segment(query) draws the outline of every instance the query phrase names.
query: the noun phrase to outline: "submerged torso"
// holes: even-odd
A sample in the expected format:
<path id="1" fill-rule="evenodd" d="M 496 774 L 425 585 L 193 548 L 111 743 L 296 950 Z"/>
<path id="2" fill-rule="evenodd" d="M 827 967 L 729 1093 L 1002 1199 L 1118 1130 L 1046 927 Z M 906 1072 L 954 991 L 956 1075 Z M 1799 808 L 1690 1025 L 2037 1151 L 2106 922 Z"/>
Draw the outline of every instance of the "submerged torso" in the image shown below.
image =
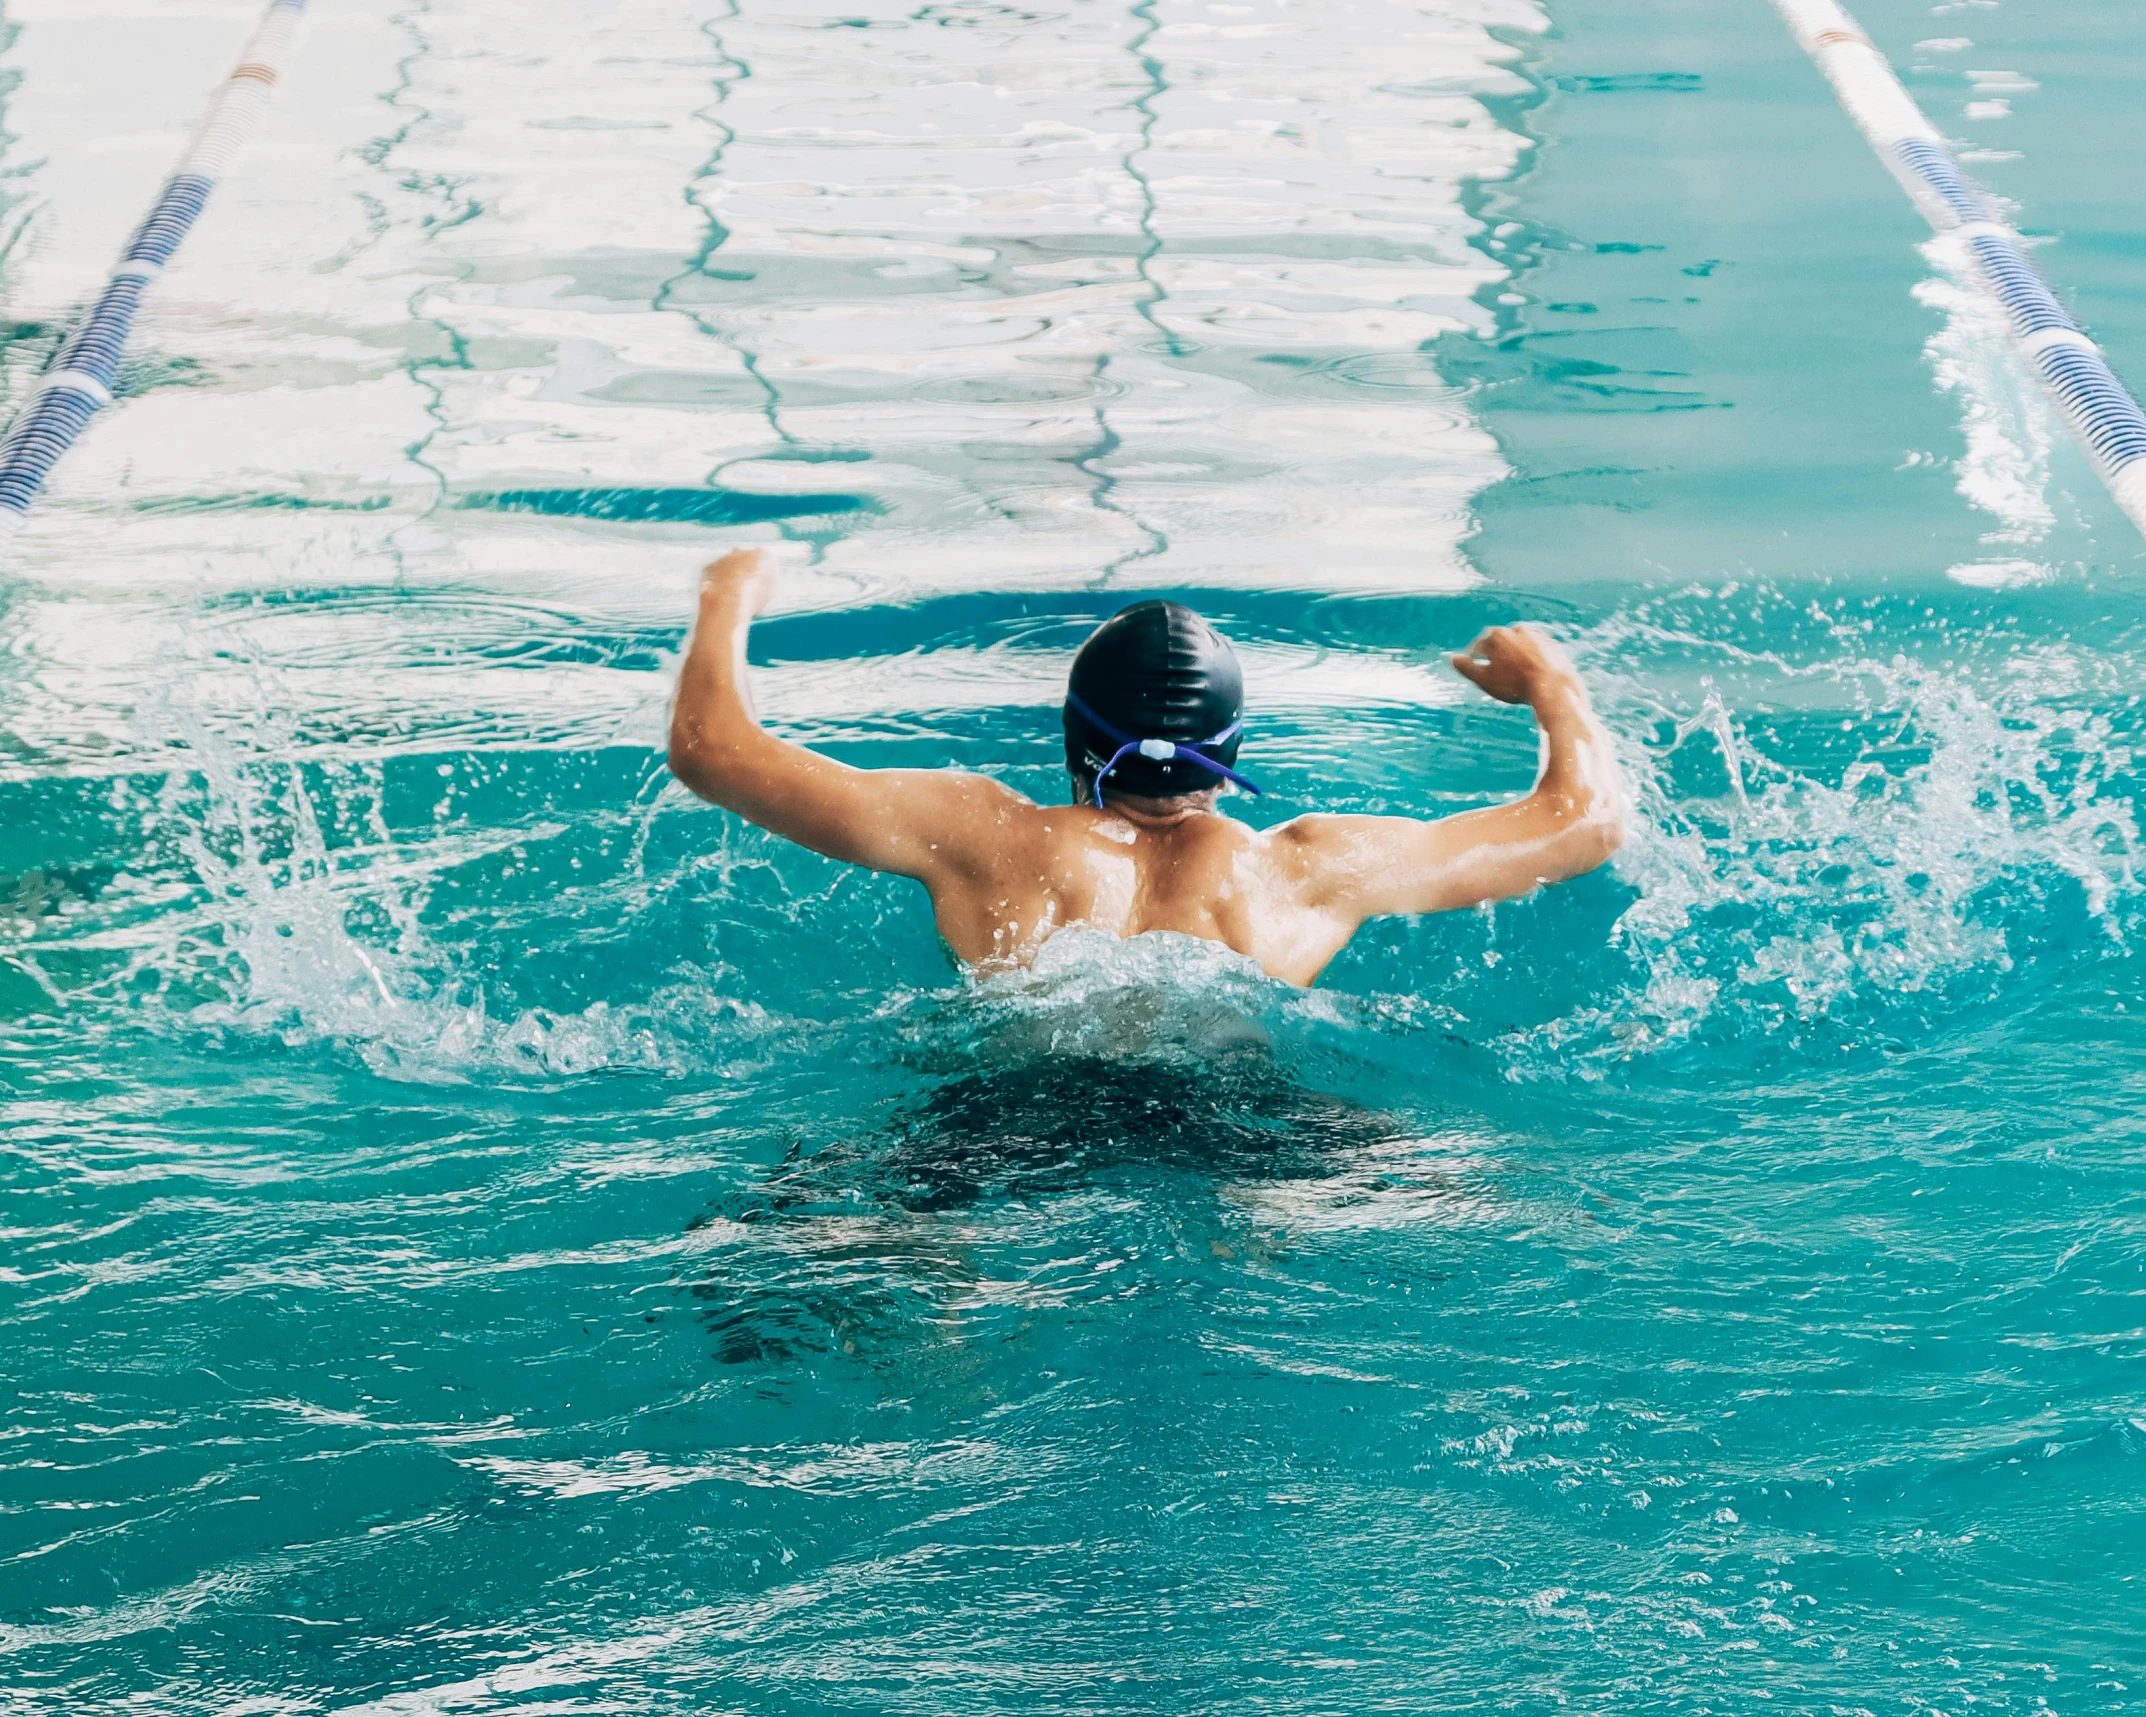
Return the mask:
<path id="1" fill-rule="evenodd" d="M 1308 985 L 1347 939 L 1347 928 L 1307 903 L 1288 828 L 1264 833 L 1215 812 L 1197 812 L 1168 823 L 1142 820 L 1083 806 L 1049 807 L 1008 805 L 988 869 L 941 884 L 933 896 L 939 930 L 955 953 L 972 966 L 1023 964 L 1058 930 L 1080 926 L 1123 937 L 1168 930 L 1223 943 L 1285 981 Z"/>

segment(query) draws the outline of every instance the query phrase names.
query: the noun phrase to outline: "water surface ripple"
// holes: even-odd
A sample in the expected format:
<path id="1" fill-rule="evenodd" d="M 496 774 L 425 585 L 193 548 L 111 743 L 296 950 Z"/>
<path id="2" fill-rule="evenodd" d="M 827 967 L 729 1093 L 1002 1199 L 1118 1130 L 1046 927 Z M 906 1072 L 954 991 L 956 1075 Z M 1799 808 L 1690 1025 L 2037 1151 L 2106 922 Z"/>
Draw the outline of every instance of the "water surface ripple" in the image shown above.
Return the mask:
<path id="1" fill-rule="evenodd" d="M 0 578 L 0 1690 L 10 1716 L 94 1712 L 2119 1712 L 2146 1686 L 2131 1534 L 2146 1498 L 2146 1038 L 2140 1033 L 2139 548 L 1769 17 L 1680 0 L 1227 0 L 561 6 L 362 0 L 316 10 L 293 83 L 153 303 L 120 406 L 84 440 Z M 1307 994 L 1180 938 L 1059 937 L 1033 972 L 973 982 L 952 968 L 911 885 L 842 871 L 685 799 L 660 767 L 664 707 L 696 564 L 739 540 L 775 544 L 789 576 L 753 647 L 764 714 L 860 764 L 967 764 L 1053 797 L 1064 652 L 1134 591 L 1194 599 L 1242 643 L 1262 820 L 1318 807 L 1439 813 L 1524 788 L 1536 757 L 1524 719 L 1464 697 L 1438 656 L 1493 620 L 1548 622 L 1582 660 L 1637 787 L 1634 838 L 1610 871 L 1495 911 L 1375 927 Z M 235 0 L 9 0 L 0 185 L 1 380 L 17 402 L 157 182 L 252 8 Z M 2080 2 L 1960 11 L 1869 0 L 1868 23 L 2021 217 L 2121 368 L 2146 374 L 2122 153 L 2136 32 Z"/>

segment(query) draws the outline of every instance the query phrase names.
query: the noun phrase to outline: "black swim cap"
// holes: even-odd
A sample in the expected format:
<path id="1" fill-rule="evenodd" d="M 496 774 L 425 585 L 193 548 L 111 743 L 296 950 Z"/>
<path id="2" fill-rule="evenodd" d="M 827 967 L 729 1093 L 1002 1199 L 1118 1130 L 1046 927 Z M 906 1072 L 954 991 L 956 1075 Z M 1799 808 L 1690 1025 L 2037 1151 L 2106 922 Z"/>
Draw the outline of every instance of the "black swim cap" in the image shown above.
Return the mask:
<path id="1" fill-rule="evenodd" d="M 1122 748 L 1091 716 L 1129 738 L 1192 744 L 1224 766 L 1236 761 L 1243 693 L 1242 670 L 1230 645 L 1192 610 L 1174 603 L 1151 599 L 1126 608 L 1099 627 L 1081 647 L 1072 665 L 1063 719 L 1068 767 L 1077 775 L 1094 778 Z M 1119 759 L 1107 785 L 1129 794 L 1162 797 L 1206 791 L 1220 785 L 1221 776 L 1186 758 L 1155 759 L 1135 752 Z"/>

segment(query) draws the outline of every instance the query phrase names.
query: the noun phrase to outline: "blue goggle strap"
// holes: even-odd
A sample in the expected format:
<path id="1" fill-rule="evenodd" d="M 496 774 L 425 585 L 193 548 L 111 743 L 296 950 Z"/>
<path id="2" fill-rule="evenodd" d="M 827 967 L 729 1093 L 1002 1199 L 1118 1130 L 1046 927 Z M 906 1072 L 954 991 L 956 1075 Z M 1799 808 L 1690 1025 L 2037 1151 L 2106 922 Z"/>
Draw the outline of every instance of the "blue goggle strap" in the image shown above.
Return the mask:
<path id="1" fill-rule="evenodd" d="M 1258 785 L 1228 766 L 1204 754 L 1197 746 L 1217 746 L 1240 733 L 1243 723 L 1241 718 L 1210 738 L 1196 742 L 1174 742 L 1163 739 L 1135 739 L 1101 718 L 1069 689 L 1067 703 L 1118 748 L 1094 780 L 1094 804 L 1103 809 L 1102 783 L 1129 756 L 1137 754 L 1155 761 L 1186 760 L 1259 797 L 1263 791 Z"/>

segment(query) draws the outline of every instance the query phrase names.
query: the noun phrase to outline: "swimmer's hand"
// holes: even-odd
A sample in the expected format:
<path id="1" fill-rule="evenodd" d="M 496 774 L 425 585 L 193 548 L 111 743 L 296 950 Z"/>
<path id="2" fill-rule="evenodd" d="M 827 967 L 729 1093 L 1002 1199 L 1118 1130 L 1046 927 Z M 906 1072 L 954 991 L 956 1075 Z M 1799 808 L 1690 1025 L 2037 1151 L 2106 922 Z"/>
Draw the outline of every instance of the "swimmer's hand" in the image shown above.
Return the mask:
<path id="1" fill-rule="evenodd" d="M 1469 648 L 1448 658 L 1455 671 L 1498 701 L 1509 704 L 1535 704 L 1549 689 L 1576 686 L 1578 676 L 1566 652 L 1546 633 L 1531 624 L 1487 629 Z"/>
<path id="2" fill-rule="evenodd" d="M 772 558 L 759 548 L 740 548 L 732 551 L 707 566 L 702 575 L 701 600 L 704 607 L 712 600 L 735 605 L 750 617 L 763 612 L 772 597 L 775 585 L 775 568 Z"/>

